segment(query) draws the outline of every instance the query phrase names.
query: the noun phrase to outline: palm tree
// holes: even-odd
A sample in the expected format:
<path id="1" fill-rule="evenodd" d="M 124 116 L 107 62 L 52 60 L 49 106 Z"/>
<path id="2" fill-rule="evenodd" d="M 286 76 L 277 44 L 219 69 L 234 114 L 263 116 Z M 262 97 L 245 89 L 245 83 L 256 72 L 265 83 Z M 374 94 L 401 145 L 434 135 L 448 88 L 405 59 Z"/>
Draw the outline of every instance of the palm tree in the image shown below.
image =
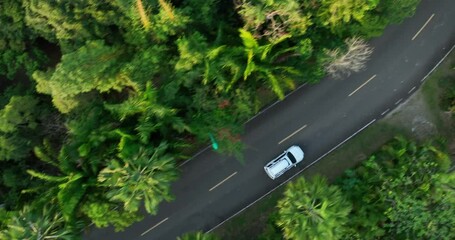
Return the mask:
<path id="1" fill-rule="evenodd" d="M 279 214 L 277 225 L 282 228 L 286 239 L 311 239 L 315 240 L 319 239 L 323 240 L 328 239 L 339 239 L 344 232 L 343 226 L 348 222 L 348 215 L 351 210 L 351 204 L 346 200 L 337 186 L 329 186 L 326 179 L 317 175 L 312 180 L 307 182 L 303 177 L 298 179 L 294 182 L 287 185 L 284 194 L 284 198 L 278 202 Z"/>
<path id="2" fill-rule="evenodd" d="M 294 82 L 290 75 L 299 76 L 300 72 L 290 66 L 283 65 L 281 61 L 278 61 L 279 57 L 291 52 L 296 52 L 297 47 L 292 47 L 277 51 L 272 51 L 279 44 L 292 36 L 290 35 L 284 35 L 277 39 L 265 45 L 260 45 L 251 33 L 243 29 L 240 29 L 240 36 L 243 42 L 243 46 L 247 57 L 247 64 L 244 71 L 244 80 L 247 80 L 250 76 L 255 75 L 258 79 L 266 81 L 273 91 L 280 99 L 284 98 L 283 84 L 292 90 L 295 86 Z"/>
<path id="3" fill-rule="evenodd" d="M 135 115 L 139 115 L 136 129 L 142 143 L 146 144 L 149 142 L 151 134 L 157 132 L 164 136 L 169 135 L 170 128 L 171 129 L 179 133 L 186 131 L 189 131 L 189 127 L 184 123 L 183 119 L 177 116 L 177 110 L 166 106 L 158 102 L 157 90 L 153 87 L 151 82 L 148 82 L 144 90 L 133 96 L 131 96 L 125 101 L 119 104 L 105 104 L 105 108 L 119 117 L 119 121 L 123 121 L 128 117 Z"/>
<path id="4" fill-rule="evenodd" d="M 177 177 L 177 169 L 175 166 L 175 161 L 173 156 L 166 153 L 167 147 L 167 143 L 161 143 L 157 148 L 143 146 L 130 142 L 118 144 L 124 149 L 120 149 L 119 158 L 111 160 L 107 167 L 100 171 L 98 178 L 100 185 L 108 188 L 107 196 L 110 200 L 123 202 L 124 207 L 127 211 L 134 212 L 138 211 L 140 204 L 144 201 L 146 211 L 152 214 L 156 214 L 158 204 L 164 200 L 169 201 L 173 199 L 170 192 L 170 185 Z M 138 149 L 132 152 L 131 149 Z"/>
<path id="5" fill-rule="evenodd" d="M 208 50 L 204 59 L 204 63 L 205 67 L 202 82 L 205 86 L 210 83 L 214 85 L 214 89 L 215 93 L 224 92 L 228 92 L 232 90 L 235 83 L 240 79 L 245 68 L 243 63 L 244 59 L 244 53 L 242 48 L 237 46 L 231 46 L 221 45 Z"/>
<path id="6" fill-rule="evenodd" d="M 22 193 L 38 193 L 39 196 L 35 202 L 38 206 L 43 206 L 47 204 L 57 202 L 64 219 L 69 222 L 73 222 L 75 218 L 75 214 L 78 206 L 83 197 L 86 193 L 87 188 L 90 186 L 92 181 L 87 172 L 85 172 L 70 166 L 71 165 L 68 160 L 63 148 L 59 153 L 53 152 L 48 141 L 43 141 L 43 147 L 34 147 L 35 156 L 43 162 L 58 169 L 58 175 L 51 175 L 44 172 L 36 171 L 28 168 L 27 173 L 33 177 L 42 181 L 43 183 L 34 188 L 23 190 Z"/>
<path id="7" fill-rule="evenodd" d="M 46 206 L 39 211 L 34 211 L 28 206 L 24 206 L 23 209 L 16 213 L 8 222 L 7 228 L 0 231 L 0 239 L 7 240 L 15 240 L 19 239 L 26 240 L 67 240 L 78 239 L 77 234 L 65 227 L 65 221 L 63 215 L 56 209 L 52 207 Z"/>

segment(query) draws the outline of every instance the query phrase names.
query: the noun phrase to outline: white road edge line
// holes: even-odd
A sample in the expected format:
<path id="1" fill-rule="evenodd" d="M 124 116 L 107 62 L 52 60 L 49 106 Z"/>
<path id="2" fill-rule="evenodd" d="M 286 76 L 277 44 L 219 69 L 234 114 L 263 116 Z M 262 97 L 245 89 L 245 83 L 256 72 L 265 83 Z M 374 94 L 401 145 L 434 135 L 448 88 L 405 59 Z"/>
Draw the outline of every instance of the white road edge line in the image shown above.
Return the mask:
<path id="1" fill-rule="evenodd" d="M 185 164 L 196 157 L 197 156 L 201 154 L 203 152 L 212 147 L 211 146 L 210 144 L 209 146 L 208 146 L 205 148 L 201 150 L 194 155 L 190 158 L 185 161 L 179 165 L 177 166 L 179 167 L 183 166 Z"/>
<path id="2" fill-rule="evenodd" d="M 349 97 L 353 95 L 353 94 L 359 90 L 364 86 L 370 81 L 374 79 L 376 76 L 376 74 L 369 78 L 366 82 L 365 82 L 352 92 L 348 95 Z"/>
<path id="3" fill-rule="evenodd" d="M 306 127 L 307 126 L 306 124 L 300 128 L 285 138 L 278 143 L 279 144 L 283 143 L 285 141 L 293 136 Z"/>
<path id="4" fill-rule="evenodd" d="M 433 13 L 429 18 L 420 29 L 417 33 L 413 36 L 412 41 L 415 39 L 426 26 L 432 19 L 433 18 L 435 14 Z"/>
<path id="5" fill-rule="evenodd" d="M 232 177 L 237 174 L 237 171 L 233 173 L 223 180 L 208 190 L 211 191 L 226 181 Z"/>
<path id="6" fill-rule="evenodd" d="M 414 90 L 417 88 L 415 86 L 409 90 L 408 93 L 409 94 Z"/>
<path id="7" fill-rule="evenodd" d="M 388 109 L 381 113 L 381 116 L 385 115 L 386 113 L 390 111 L 390 108 L 388 108 Z"/>
<path id="8" fill-rule="evenodd" d="M 433 71 L 442 63 L 453 50 L 455 47 L 455 43 L 452 47 L 444 56 L 424 77 L 424 78 L 421 79 L 421 82 L 424 82 Z"/>
<path id="9" fill-rule="evenodd" d="M 169 217 L 168 217 L 164 219 L 150 228 L 146 231 L 141 234 L 141 236 L 143 236 L 153 229 L 155 228 L 169 219 Z"/>
<path id="10" fill-rule="evenodd" d="M 398 105 L 403 99 L 404 98 L 400 98 L 399 100 L 395 102 L 395 105 Z"/>
<path id="11" fill-rule="evenodd" d="M 321 156 L 313 162 L 292 176 L 288 179 L 271 190 L 245 207 L 240 210 L 236 213 L 207 231 L 207 233 L 209 233 L 227 221 L 231 219 L 239 214 L 248 208 L 268 195 L 275 190 L 288 182 L 305 170 L 307 169 L 319 161 L 324 157 L 329 154 L 340 146 L 363 130 L 376 121 L 376 119 L 374 119 L 360 129 L 340 143 L 330 150 Z"/>

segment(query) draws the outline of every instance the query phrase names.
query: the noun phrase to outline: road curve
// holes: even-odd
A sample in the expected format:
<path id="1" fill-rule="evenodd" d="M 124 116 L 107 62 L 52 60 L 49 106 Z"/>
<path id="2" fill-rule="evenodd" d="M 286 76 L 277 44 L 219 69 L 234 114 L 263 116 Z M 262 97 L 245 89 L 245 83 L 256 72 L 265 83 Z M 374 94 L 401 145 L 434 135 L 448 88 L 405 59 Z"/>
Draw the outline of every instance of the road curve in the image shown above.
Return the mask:
<path id="1" fill-rule="evenodd" d="M 169 203 L 162 203 L 157 216 L 148 216 L 142 221 L 133 225 L 122 232 L 115 233 L 112 228 L 94 229 L 85 235 L 84 239 L 93 240 L 118 240 L 146 239 L 161 240 L 174 239 L 185 232 L 201 230 L 207 231 L 212 229 L 319 160 L 330 151 L 370 124 L 382 117 L 410 96 L 421 84 L 427 75 L 455 44 L 455 0 L 423 0 L 419 6 L 415 15 L 401 24 L 387 28 L 384 35 L 369 42 L 375 49 L 365 71 L 352 75 L 348 78 L 340 80 L 326 79 L 315 85 L 304 85 L 251 120 L 246 125 L 246 132 L 243 139 L 248 147 L 244 153 L 246 161 L 242 164 L 235 160 L 218 154 L 207 148 L 195 157 L 181 166 L 182 171 L 181 178 L 171 187 L 176 200 Z M 262 167 L 270 160 L 289 146 L 294 144 L 300 145 L 305 151 L 304 162 L 274 181 L 269 180 Z"/>

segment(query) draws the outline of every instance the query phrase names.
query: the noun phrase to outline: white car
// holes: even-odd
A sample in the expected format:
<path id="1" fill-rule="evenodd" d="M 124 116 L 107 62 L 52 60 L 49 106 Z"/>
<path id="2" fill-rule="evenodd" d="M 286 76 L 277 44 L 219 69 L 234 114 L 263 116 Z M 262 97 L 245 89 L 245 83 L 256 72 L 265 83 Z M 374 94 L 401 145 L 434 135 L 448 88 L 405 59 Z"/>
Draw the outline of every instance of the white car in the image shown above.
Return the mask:
<path id="1" fill-rule="evenodd" d="M 277 157 L 264 166 L 264 169 L 268 176 L 272 179 L 274 179 L 278 177 L 291 168 L 296 166 L 296 165 L 304 159 L 304 153 L 302 149 L 298 146 L 294 145 L 289 148 Z"/>

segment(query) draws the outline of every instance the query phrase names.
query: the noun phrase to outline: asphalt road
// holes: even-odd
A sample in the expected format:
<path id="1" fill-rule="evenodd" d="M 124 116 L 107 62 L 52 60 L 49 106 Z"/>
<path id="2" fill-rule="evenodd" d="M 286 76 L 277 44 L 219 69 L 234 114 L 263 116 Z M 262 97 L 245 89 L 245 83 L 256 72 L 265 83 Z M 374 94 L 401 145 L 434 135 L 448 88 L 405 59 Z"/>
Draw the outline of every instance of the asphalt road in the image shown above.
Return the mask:
<path id="1" fill-rule="evenodd" d="M 181 178 L 172 186 L 176 201 L 161 204 L 157 216 L 149 216 L 122 232 L 115 233 L 112 228 L 96 229 L 86 235 L 84 239 L 97 240 L 121 240 L 146 239 L 161 240 L 174 239 L 186 232 L 199 230 L 208 231 L 243 209 L 319 160 L 329 152 L 359 131 L 371 124 L 401 103 L 418 88 L 426 76 L 448 52 L 455 43 L 455 0 L 423 0 L 414 16 L 401 24 L 387 28 L 384 35 L 369 42 L 375 49 L 373 54 L 364 71 L 341 80 L 325 79 L 317 85 L 304 85 L 251 120 L 246 125 L 246 132 L 243 139 L 247 146 L 244 165 L 233 159 L 222 156 L 208 148 L 180 167 L 182 171 Z M 305 152 L 305 161 L 276 180 L 269 179 L 262 167 L 274 157 L 293 144 L 301 145 Z"/>

